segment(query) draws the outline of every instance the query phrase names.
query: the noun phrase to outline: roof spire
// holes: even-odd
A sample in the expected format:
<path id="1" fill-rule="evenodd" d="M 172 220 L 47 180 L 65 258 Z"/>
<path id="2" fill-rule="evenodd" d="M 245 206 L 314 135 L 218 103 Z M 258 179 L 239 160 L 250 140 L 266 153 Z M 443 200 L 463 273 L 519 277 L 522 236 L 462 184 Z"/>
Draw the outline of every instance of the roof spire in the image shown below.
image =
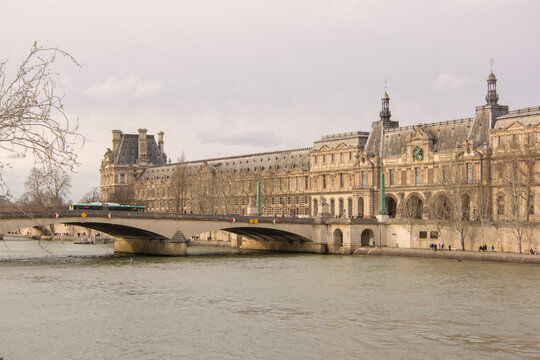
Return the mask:
<path id="1" fill-rule="evenodd" d="M 493 68 L 494 60 L 493 58 L 490 60 L 491 70 L 487 80 L 488 86 L 488 91 L 486 97 L 486 101 L 488 105 L 497 105 L 498 103 L 498 95 L 496 89 L 496 85 L 497 79 L 493 72 Z"/>
<path id="2" fill-rule="evenodd" d="M 384 124 L 385 121 L 386 122 L 390 121 L 391 113 L 389 107 L 389 101 L 390 99 L 388 94 L 387 93 L 387 82 L 386 80 L 384 81 L 385 85 L 385 91 L 383 97 L 381 98 L 382 104 L 381 112 L 380 113 L 380 117 Z"/>

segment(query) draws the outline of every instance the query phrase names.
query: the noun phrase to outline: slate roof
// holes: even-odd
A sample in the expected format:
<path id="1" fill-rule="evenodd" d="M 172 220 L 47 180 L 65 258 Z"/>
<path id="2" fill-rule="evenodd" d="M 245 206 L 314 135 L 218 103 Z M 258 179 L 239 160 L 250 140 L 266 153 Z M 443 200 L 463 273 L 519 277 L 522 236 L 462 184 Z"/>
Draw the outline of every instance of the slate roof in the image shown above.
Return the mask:
<path id="1" fill-rule="evenodd" d="M 207 165 L 212 168 L 219 171 L 223 171 L 230 174 L 251 172 L 256 173 L 266 170 L 276 171 L 281 170 L 285 172 L 289 172 L 296 168 L 305 171 L 309 170 L 309 152 L 313 149 L 309 148 L 296 149 L 243 155 L 192 161 L 186 161 L 189 171 L 196 171 Z M 151 166 L 138 178 L 150 181 L 157 180 L 165 180 L 173 174 L 176 164 L 169 164 L 161 166 Z"/>
<path id="2" fill-rule="evenodd" d="M 455 151 L 456 147 L 461 147 L 471 132 L 471 127 L 473 122 L 472 118 L 435 123 L 425 124 L 422 125 L 423 130 L 433 142 L 433 152 L 448 152 Z M 398 128 L 390 129 L 385 129 L 384 156 L 397 156 L 402 154 L 406 149 L 406 145 L 410 136 L 414 131 L 414 126 L 407 126 Z"/>
<path id="3" fill-rule="evenodd" d="M 118 164 L 135 164 L 138 157 L 138 135 L 134 134 L 123 134 L 119 148 L 115 156 L 114 162 Z M 147 135 L 147 154 L 149 162 L 155 165 L 161 165 L 166 163 L 164 156 L 160 151 L 153 135 Z"/>
<path id="4" fill-rule="evenodd" d="M 494 129 L 505 129 L 509 127 L 512 123 L 517 122 L 525 126 L 534 126 L 540 124 L 540 107 L 529 107 L 510 111 L 505 115 L 498 117 L 494 126 Z"/>
<path id="5" fill-rule="evenodd" d="M 356 132 L 350 132 L 327 135 L 324 136 L 320 139 L 314 142 L 314 148 L 318 150 L 319 149 L 326 145 L 330 148 L 334 148 L 342 144 L 350 146 L 359 146 L 364 147 L 367 141 L 370 132 L 354 131 Z"/>

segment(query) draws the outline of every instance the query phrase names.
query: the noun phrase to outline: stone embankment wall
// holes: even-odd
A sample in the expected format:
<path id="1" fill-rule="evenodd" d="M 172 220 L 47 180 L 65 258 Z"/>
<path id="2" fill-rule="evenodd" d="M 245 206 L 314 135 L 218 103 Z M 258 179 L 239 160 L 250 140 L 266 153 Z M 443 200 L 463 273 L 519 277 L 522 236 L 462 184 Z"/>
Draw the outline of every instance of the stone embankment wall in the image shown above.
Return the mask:
<path id="1" fill-rule="evenodd" d="M 394 220 L 389 223 L 386 227 L 386 246 L 391 247 L 425 249 L 429 249 L 430 243 L 443 244 L 447 250 L 449 245 L 454 249 L 460 249 L 461 247 L 458 233 L 453 228 L 448 226 L 440 228 L 437 228 L 432 222 L 424 221 L 415 222 L 412 226 L 405 222 L 398 222 Z M 465 249 L 475 251 L 483 244 L 487 245 L 489 252 L 493 244 L 495 252 L 499 252 L 518 253 L 518 241 L 514 233 L 513 227 L 506 223 L 492 222 L 480 223 L 482 222 L 472 222 L 467 227 L 465 233 Z M 524 229 L 522 240 L 522 252 L 527 252 L 531 248 L 540 251 L 540 224 L 534 223 Z"/>

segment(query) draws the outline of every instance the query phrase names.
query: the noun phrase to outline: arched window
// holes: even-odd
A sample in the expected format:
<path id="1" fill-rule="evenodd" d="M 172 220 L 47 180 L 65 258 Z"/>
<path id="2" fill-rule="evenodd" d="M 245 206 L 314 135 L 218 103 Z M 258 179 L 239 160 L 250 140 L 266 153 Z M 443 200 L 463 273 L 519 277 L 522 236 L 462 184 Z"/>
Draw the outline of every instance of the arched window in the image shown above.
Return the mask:
<path id="1" fill-rule="evenodd" d="M 358 200 L 358 215 L 359 217 L 363 217 L 364 215 L 364 199 L 361 197 L 359 197 Z"/>
<path id="2" fill-rule="evenodd" d="M 497 215 L 502 216 L 504 216 L 504 196 L 503 194 L 499 194 L 498 196 L 497 194 L 496 206 L 497 204 Z"/>
<path id="3" fill-rule="evenodd" d="M 463 219 L 468 220 L 470 220 L 470 197 L 468 194 L 464 194 L 462 197 L 462 215 Z"/>

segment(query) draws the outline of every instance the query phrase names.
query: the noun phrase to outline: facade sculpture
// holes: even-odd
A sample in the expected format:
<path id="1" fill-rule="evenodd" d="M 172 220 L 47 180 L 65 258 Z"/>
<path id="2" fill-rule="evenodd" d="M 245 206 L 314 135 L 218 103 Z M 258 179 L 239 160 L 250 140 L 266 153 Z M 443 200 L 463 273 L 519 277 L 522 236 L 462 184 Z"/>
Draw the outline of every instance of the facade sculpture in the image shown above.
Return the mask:
<path id="1" fill-rule="evenodd" d="M 520 221 L 538 221 L 536 203 L 539 190 L 540 126 L 540 107 L 509 111 L 507 106 L 499 105 L 495 75 L 490 72 L 485 105 L 477 106 L 475 114 L 470 118 L 400 127 L 398 122 L 391 119 L 388 94 L 384 92 L 379 120 L 372 123 L 371 132 L 360 131 L 323 136 L 309 148 L 296 149 L 193 161 L 167 162 L 163 146 L 163 132 L 158 133 L 158 142 L 142 128 L 136 136 L 113 129 L 113 148 L 106 151 L 101 167 L 101 201 L 145 205 L 149 211 L 163 212 L 221 214 L 249 214 L 254 207 L 264 216 L 305 216 L 372 217 L 379 213 L 380 176 L 381 164 L 384 174 L 384 212 L 392 218 L 448 219 L 454 216 L 469 220 Z"/>

